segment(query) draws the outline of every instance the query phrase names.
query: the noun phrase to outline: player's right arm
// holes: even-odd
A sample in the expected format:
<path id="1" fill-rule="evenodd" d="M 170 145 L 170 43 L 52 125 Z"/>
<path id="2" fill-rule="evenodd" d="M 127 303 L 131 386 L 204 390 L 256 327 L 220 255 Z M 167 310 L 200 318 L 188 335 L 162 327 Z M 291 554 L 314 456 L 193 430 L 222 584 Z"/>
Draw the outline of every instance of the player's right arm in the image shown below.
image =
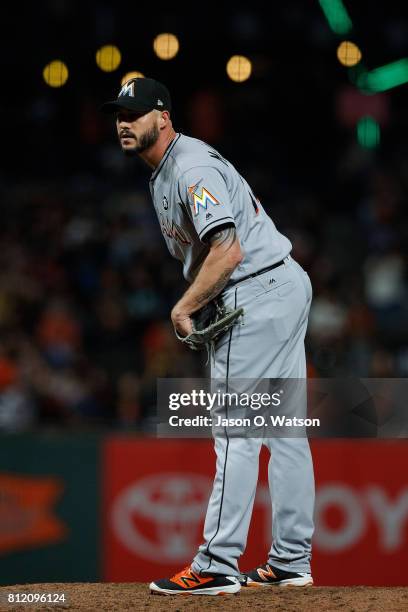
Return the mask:
<path id="1" fill-rule="evenodd" d="M 185 335 L 191 332 L 191 325 L 190 316 L 217 296 L 224 288 L 235 269 L 243 259 L 243 253 L 237 236 L 230 198 L 224 178 L 216 168 L 207 167 L 193 169 L 184 175 L 184 180 L 181 184 L 180 196 L 188 207 L 188 212 L 196 230 L 198 237 L 204 244 L 209 245 L 209 250 L 192 284 L 172 310 L 172 320 L 174 325 L 180 333 Z"/>
<path id="2" fill-rule="evenodd" d="M 222 291 L 236 267 L 242 262 L 243 255 L 237 235 L 235 226 L 231 224 L 227 224 L 215 229 L 206 236 L 206 240 L 210 246 L 210 250 L 195 280 L 195 283 L 203 270 L 202 280 L 206 287 L 197 297 L 197 301 L 201 307 L 216 297 Z"/>
<path id="3" fill-rule="evenodd" d="M 221 227 L 211 232 L 207 239 L 210 246 L 210 250 L 203 262 L 199 272 L 194 281 L 184 295 L 184 302 L 191 314 L 202 307 L 217 296 L 223 289 L 235 269 L 243 259 L 243 255 L 239 241 L 236 234 L 235 226 L 229 224 Z"/>
<path id="4" fill-rule="evenodd" d="M 173 308 L 171 316 L 173 324 L 181 335 L 188 335 L 192 330 L 190 316 L 204 306 L 221 292 L 235 269 L 243 259 L 242 251 L 236 233 L 235 227 L 231 225 L 216 229 L 209 237 L 210 249 L 195 279 L 179 301 Z"/>

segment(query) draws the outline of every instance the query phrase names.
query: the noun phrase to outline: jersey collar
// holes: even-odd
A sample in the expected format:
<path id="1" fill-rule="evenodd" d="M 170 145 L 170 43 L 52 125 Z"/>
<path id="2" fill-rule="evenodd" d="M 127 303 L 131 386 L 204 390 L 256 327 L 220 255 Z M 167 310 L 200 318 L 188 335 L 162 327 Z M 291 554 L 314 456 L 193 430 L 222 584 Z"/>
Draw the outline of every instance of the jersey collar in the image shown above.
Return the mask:
<path id="1" fill-rule="evenodd" d="M 154 181 L 157 177 L 168 157 L 171 151 L 182 134 L 178 133 L 177 133 L 176 137 L 171 141 L 166 149 L 162 158 L 159 164 L 151 175 L 150 182 Z"/>

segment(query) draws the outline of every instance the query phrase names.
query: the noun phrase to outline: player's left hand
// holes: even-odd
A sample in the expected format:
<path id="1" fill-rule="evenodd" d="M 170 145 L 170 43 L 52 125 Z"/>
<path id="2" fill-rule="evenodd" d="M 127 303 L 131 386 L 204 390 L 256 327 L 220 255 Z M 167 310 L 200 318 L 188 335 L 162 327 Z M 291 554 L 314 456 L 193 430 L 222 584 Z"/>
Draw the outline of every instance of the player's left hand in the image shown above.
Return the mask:
<path id="1" fill-rule="evenodd" d="M 176 305 L 173 309 L 171 313 L 171 319 L 174 327 L 181 336 L 187 336 L 192 333 L 193 329 L 192 323 L 191 319 L 189 315 L 179 310 Z"/>

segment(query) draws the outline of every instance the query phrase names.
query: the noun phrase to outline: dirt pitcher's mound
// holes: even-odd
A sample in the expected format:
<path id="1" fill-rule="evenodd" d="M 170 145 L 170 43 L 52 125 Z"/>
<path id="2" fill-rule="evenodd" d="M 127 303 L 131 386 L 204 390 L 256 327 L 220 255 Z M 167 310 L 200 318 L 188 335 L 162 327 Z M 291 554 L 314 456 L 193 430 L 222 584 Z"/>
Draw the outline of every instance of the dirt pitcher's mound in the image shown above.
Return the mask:
<path id="1" fill-rule="evenodd" d="M 221 597 L 201 596 L 168 596 L 150 595 L 147 584 L 133 583 L 118 584 L 104 583 L 53 583 L 47 584 L 14 585 L 7 587 L 0 587 L 0 610 L 10 612 L 14 610 L 38 610 L 113 611 L 133 610 L 138 612 L 148 610 L 168 612 L 173 611 L 233 610 L 235 612 L 242 610 L 285 612 L 321 611 L 330 612 L 337 610 L 344 612 L 377 612 L 383 610 L 390 612 L 401 612 L 408 609 L 408 588 L 398 587 L 321 587 L 284 589 L 275 587 L 262 589 L 243 588 L 239 594 Z M 42 595 L 42 602 L 34 603 Z M 65 602 L 62 601 L 61 594 L 65 594 Z"/>

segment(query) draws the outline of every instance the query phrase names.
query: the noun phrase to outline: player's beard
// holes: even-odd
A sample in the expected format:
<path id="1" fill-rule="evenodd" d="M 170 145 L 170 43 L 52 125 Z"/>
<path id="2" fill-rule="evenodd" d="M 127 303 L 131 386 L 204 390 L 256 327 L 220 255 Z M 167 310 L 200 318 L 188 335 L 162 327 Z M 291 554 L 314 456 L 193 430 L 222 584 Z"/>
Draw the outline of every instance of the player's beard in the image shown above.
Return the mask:
<path id="1" fill-rule="evenodd" d="M 143 134 L 136 140 L 135 145 L 132 149 L 123 149 L 126 156 L 132 157 L 139 154 L 143 152 L 152 146 L 156 143 L 159 137 L 159 131 L 158 126 L 155 124 Z"/>

